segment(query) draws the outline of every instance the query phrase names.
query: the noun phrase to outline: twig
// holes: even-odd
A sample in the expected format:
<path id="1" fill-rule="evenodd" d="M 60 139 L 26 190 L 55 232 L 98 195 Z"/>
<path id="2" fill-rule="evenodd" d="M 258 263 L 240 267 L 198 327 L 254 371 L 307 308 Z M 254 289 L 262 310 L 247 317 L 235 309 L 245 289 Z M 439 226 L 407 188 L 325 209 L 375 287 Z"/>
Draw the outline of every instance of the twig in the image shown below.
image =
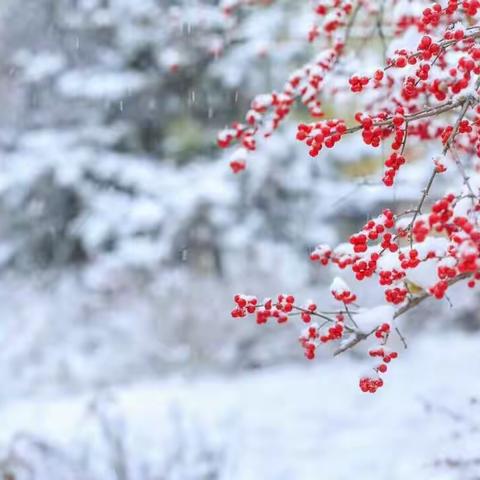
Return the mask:
<path id="1" fill-rule="evenodd" d="M 354 347 L 359 343 L 367 338 L 371 335 L 376 331 L 378 327 L 373 328 L 370 332 L 366 333 L 358 331 L 352 336 L 350 340 L 342 345 L 334 352 L 334 356 L 340 355 L 342 353 Z"/>
<path id="2" fill-rule="evenodd" d="M 450 100 L 442 104 L 432 107 L 427 108 L 418 112 L 411 114 L 404 115 L 404 118 L 407 123 L 413 121 L 434 116 L 453 110 L 459 107 L 464 105 L 466 101 L 465 97 L 461 97 L 460 99 L 456 101 Z M 386 119 L 373 123 L 373 127 L 389 126 L 393 126 L 393 116 Z M 351 134 L 363 129 L 363 125 L 357 125 L 346 130 L 344 134 Z"/>
<path id="3" fill-rule="evenodd" d="M 344 301 L 344 304 L 347 315 L 352 323 L 356 329 L 358 329 L 358 325 L 357 324 L 353 318 L 351 314 L 347 304 Z"/>
<path id="4" fill-rule="evenodd" d="M 451 147 L 450 151 L 457 167 L 463 179 L 465 185 L 471 194 L 472 201 L 473 203 L 474 199 L 478 197 L 474 192 L 469 180 L 470 180 L 470 177 L 468 176 L 464 167 L 455 148 Z"/>
<path id="5" fill-rule="evenodd" d="M 462 109 L 457 119 L 453 129 L 444 146 L 442 153 L 445 157 L 446 154 L 451 148 L 459 130 L 460 124 L 474 100 L 470 95 L 461 99 L 461 103 L 456 106 L 463 104 Z M 438 172 L 435 167 L 424 190 L 420 201 L 416 209 L 413 217 L 407 229 L 409 233 L 410 248 L 413 248 L 413 229 L 416 219 L 421 212 L 421 210 L 435 179 Z"/>
<path id="6" fill-rule="evenodd" d="M 418 216 L 421 212 L 421 210 L 431 188 L 433 184 L 435 178 L 438 172 L 435 167 L 424 190 L 421 198 L 415 210 L 413 217 L 408 226 L 407 229 L 409 235 L 410 247 L 411 249 L 413 246 L 413 228 L 416 220 Z"/>
<path id="7" fill-rule="evenodd" d="M 293 309 L 297 311 L 301 312 L 324 319 L 326 322 L 331 323 L 336 323 L 335 320 L 322 313 L 316 312 L 318 311 L 313 311 L 313 312 L 307 309 L 301 308 L 303 307 L 293 306 Z M 348 331 L 353 333 L 356 330 L 346 325 L 343 327 Z"/>
<path id="8" fill-rule="evenodd" d="M 395 330 L 399 337 L 404 347 L 404 349 L 407 349 L 408 347 L 408 345 L 405 338 L 398 327 L 399 326 L 395 326 Z"/>
<path id="9" fill-rule="evenodd" d="M 334 352 L 334 357 L 352 348 L 362 341 L 366 339 L 378 330 L 378 326 L 367 333 L 358 331 L 355 332 L 351 339 Z M 405 305 L 395 312 L 393 316 L 394 320 L 398 318 L 421 303 L 426 299 L 431 297 L 430 293 L 426 292 L 419 296 L 411 298 Z M 464 273 L 448 281 L 448 285 L 450 286 L 471 276 L 470 272 Z M 403 340 L 406 349 L 406 343 L 404 338 L 397 329 L 397 332 Z"/>

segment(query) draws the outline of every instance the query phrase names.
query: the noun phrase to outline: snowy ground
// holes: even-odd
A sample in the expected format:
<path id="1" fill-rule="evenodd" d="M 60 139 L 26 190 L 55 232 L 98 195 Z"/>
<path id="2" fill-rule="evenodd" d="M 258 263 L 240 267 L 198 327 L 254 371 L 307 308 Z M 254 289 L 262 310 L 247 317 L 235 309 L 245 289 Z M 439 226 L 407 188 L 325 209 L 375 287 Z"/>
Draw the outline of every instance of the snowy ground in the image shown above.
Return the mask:
<path id="1" fill-rule="evenodd" d="M 445 334 L 411 341 L 410 348 L 393 364 L 384 388 L 374 395 L 361 394 L 356 385 L 358 362 L 351 357 L 249 373 L 227 379 L 216 377 L 190 379 L 177 377 L 162 382 L 129 386 L 101 393 L 16 400 L 0 405 L 0 444 L 4 449 L 16 434 L 15 455 L 10 451 L 10 462 L 24 469 L 17 457 L 26 459 L 35 479 L 145 479 L 314 480 L 349 480 L 353 478 L 375 480 L 480 479 L 480 404 L 473 399 L 480 398 L 480 353 L 478 336 Z"/>

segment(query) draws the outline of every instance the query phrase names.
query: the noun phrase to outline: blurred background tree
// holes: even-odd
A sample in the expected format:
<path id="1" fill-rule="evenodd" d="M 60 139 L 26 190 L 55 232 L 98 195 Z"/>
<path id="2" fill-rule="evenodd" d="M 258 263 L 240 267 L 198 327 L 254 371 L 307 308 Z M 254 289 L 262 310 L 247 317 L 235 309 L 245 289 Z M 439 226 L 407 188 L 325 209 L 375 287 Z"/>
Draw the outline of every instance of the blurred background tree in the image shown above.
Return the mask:
<path id="1" fill-rule="evenodd" d="M 0 99 L 4 108 L 0 114 L 0 146 L 2 152 L 0 264 L 6 290 L 20 284 L 17 302 L 31 294 L 43 305 L 44 317 L 40 321 L 35 309 L 24 312 L 23 324 L 40 323 L 45 338 L 19 342 L 14 333 L 19 327 L 14 298 L 5 305 L 6 319 L 1 328 L 12 336 L 6 355 L 25 363 L 32 375 L 80 381 L 71 355 L 52 360 L 47 352 L 60 333 L 68 331 L 74 345 L 69 348 L 92 365 L 94 379 L 108 381 L 119 372 L 125 377 L 185 364 L 250 365 L 298 354 L 261 347 L 253 329 L 247 328 L 223 341 L 223 351 L 212 347 L 233 327 L 226 314 L 233 286 L 257 283 L 267 292 L 270 284 L 306 286 L 318 281 L 318 274 L 308 268 L 308 251 L 318 239 L 335 235 L 335 229 L 325 221 L 331 214 L 323 205 L 331 197 L 330 178 L 337 175 L 331 167 L 320 180 L 317 164 L 291 161 L 303 153 L 290 134 L 265 145 L 254 175 L 233 179 L 216 144 L 216 131 L 244 113 L 254 92 L 280 87 L 292 67 L 302 62 L 311 53 L 304 40 L 308 25 L 306 6 L 289 0 L 276 7 L 226 17 L 216 2 L 199 0 L 180 1 L 28 0 L 24 2 L 6 1 L 1 6 Z M 93 369 L 97 356 L 104 358 L 133 335 L 140 339 L 104 364 L 105 371 Z M 210 302 L 215 305 L 209 314 L 194 308 L 212 288 L 223 292 Z M 63 298 L 67 312 L 57 316 Z M 281 265 L 282 279 L 271 265 Z M 205 324 L 216 326 L 205 335 Z M 169 301 L 175 291 L 176 303 Z"/>

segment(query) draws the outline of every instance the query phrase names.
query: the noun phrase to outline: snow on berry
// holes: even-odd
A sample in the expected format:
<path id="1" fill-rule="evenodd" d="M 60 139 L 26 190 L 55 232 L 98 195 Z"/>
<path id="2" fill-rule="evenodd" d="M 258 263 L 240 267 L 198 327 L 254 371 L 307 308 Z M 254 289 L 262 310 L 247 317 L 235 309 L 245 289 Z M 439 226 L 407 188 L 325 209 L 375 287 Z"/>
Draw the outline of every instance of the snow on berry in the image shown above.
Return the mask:
<path id="1" fill-rule="evenodd" d="M 346 304 L 352 303 L 356 301 L 356 295 L 352 293 L 350 289 L 344 280 L 339 277 L 335 277 L 333 281 L 330 286 L 330 290 L 335 299 Z"/>
<path id="2" fill-rule="evenodd" d="M 332 252 L 331 248 L 327 245 L 318 245 L 312 252 L 310 255 L 310 258 L 312 261 L 321 263 L 323 265 L 327 265 L 330 259 Z"/>
<path id="3" fill-rule="evenodd" d="M 246 168 L 247 150 L 244 148 L 238 148 L 232 155 L 230 162 L 230 166 L 232 170 L 234 173 L 238 173 Z"/>

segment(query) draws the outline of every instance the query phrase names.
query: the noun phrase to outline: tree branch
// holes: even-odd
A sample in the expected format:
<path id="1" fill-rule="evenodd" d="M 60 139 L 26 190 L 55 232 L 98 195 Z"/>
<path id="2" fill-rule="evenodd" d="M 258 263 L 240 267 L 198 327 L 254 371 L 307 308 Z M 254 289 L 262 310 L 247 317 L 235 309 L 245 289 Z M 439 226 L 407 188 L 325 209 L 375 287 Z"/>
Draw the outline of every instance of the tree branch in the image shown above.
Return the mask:
<path id="1" fill-rule="evenodd" d="M 378 328 L 378 326 L 367 333 L 356 331 L 351 339 L 334 352 L 334 357 L 354 347 L 359 343 L 374 334 Z M 410 299 L 405 305 L 395 312 L 393 319 L 396 319 L 416 307 L 432 295 L 427 292 L 425 292 L 421 295 Z M 470 272 L 464 273 L 448 281 L 448 285 L 450 286 L 471 276 Z"/>

